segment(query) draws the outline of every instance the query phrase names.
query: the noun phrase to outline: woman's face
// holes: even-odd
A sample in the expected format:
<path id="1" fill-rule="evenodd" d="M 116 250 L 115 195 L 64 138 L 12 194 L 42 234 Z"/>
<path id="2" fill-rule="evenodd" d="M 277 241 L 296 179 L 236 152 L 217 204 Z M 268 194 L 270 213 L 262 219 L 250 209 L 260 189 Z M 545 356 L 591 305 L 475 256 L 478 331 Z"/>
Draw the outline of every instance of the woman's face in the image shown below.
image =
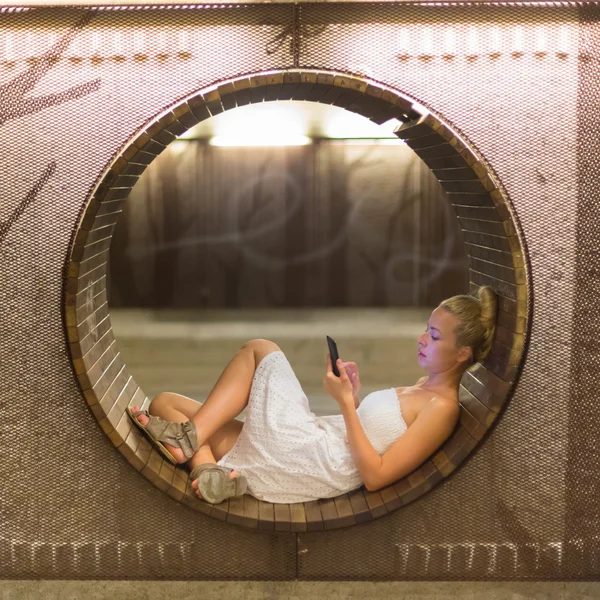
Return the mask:
<path id="1" fill-rule="evenodd" d="M 457 317 L 445 309 L 438 307 L 432 312 L 425 331 L 418 338 L 418 364 L 431 373 L 440 373 L 449 371 L 456 368 L 461 363 L 469 360 L 471 353 L 471 349 L 467 347 L 457 348 L 454 330 L 458 323 Z"/>

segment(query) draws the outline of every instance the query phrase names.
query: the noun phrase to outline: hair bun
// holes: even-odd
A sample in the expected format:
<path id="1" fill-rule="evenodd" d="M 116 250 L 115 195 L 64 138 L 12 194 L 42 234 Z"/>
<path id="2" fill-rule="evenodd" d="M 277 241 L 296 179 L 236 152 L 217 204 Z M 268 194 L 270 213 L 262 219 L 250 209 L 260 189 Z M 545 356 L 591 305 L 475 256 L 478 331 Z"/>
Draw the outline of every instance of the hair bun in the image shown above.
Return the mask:
<path id="1" fill-rule="evenodd" d="M 477 362 L 483 360 L 490 350 L 493 338 L 495 333 L 497 313 L 497 306 L 498 302 L 496 293 L 491 286 L 486 285 L 479 288 L 477 296 L 480 305 L 481 315 L 481 322 L 485 329 L 485 340 L 480 349 L 476 358 Z"/>

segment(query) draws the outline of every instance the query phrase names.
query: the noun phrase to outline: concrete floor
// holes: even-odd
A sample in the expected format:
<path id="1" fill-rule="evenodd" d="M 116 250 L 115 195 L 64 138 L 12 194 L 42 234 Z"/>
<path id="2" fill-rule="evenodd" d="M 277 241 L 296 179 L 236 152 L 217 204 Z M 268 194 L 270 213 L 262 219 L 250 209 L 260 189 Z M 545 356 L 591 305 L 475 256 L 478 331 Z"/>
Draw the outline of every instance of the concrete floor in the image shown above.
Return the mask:
<path id="1" fill-rule="evenodd" d="M 42 598 L 46 600 L 104 600 L 149 600 L 169 598 L 180 600 L 317 600 L 323 598 L 330 600 L 528 600 L 597 600 L 600 596 L 600 584 L 593 582 L 332 582 L 210 582 L 72 581 L 0 581 L 0 600 L 25 600 L 31 598 Z"/>

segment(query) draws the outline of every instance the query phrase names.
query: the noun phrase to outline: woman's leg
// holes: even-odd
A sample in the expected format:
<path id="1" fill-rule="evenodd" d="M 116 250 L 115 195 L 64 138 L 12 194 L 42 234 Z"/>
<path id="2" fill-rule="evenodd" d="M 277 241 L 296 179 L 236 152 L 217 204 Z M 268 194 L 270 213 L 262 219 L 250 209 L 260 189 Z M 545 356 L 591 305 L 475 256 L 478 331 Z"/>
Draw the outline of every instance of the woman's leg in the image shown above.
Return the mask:
<path id="1" fill-rule="evenodd" d="M 202 445 L 189 461 L 190 470 L 193 470 L 196 466 L 207 463 L 216 463 L 233 446 L 244 423 L 235 420 L 225 425 L 206 443 Z M 184 422 L 192 418 L 203 404 L 183 395 L 167 392 L 163 392 L 156 396 L 151 403 L 149 409 L 150 414 L 174 422 Z M 165 444 L 179 462 L 185 462 L 185 457 L 180 449 Z M 196 480 L 191 484 L 198 496 L 202 498 L 201 494 L 198 490 L 198 484 Z M 144 424 L 148 421 L 147 417 L 141 415 L 137 418 Z M 229 477 L 234 478 L 240 474 L 236 471 L 232 471 Z"/>
<path id="2" fill-rule="evenodd" d="M 280 350 L 278 345 L 268 340 L 256 339 L 243 345 L 233 357 L 221 375 L 207 399 L 192 418 L 198 432 L 198 442 L 201 446 L 226 424 L 239 415 L 248 403 L 251 386 L 256 369 L 264 357 L 272 352 Z"/>
<path id="3" fill-rule="evenodd" d="M 166 420 L 177 422 L 194 421 L 198 434 L 198 443 L 201 449 L 208 443 L 217 460 L 226 454 L 236 441 L 243 424 L 235 419 L 247 404 L 254 373 L 258 365 L 267 354 L 281 349 L 275 343 L 267 340 L 257 339 L 246 343 L 238 350 L 221 375 L 204 404 L 181 395 L 172 393 L 161 393 L 150 403 L 149 412 Z M 186 460 L 181 450 L 165 444 L 179 462 L 185 462 Z M 141 416 L 137 418 L 144 424 L 145 418 Z"/>

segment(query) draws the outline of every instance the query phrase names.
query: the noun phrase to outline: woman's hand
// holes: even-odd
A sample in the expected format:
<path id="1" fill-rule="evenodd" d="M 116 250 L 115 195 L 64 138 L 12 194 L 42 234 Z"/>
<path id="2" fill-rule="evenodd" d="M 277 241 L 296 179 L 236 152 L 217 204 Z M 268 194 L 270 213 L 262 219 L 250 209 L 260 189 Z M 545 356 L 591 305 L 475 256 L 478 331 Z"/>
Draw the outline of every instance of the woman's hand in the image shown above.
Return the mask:
<path id="1" fill-rule="evenodd" d="M 357 366 L 355 362 L 344 362 L 343 364 L 347 374 L 352 384 L 354 398 L 358 401 L 358 396 L 361 386 L 358 370 Z"/>
<path id="2" fill-rule="evenodd" d="M 355 406 L 353 390 L 353 385 L 350 379 L 342 361 L 338 359 L 337 366 L 340 373 L 340 378 L 333 373 L 330 353 L 327 353 L 327 369 L 325 377 L 323 381 L 324 388 L 327 393 L 335 399 L 342 409 L 348 406 Z"/>

